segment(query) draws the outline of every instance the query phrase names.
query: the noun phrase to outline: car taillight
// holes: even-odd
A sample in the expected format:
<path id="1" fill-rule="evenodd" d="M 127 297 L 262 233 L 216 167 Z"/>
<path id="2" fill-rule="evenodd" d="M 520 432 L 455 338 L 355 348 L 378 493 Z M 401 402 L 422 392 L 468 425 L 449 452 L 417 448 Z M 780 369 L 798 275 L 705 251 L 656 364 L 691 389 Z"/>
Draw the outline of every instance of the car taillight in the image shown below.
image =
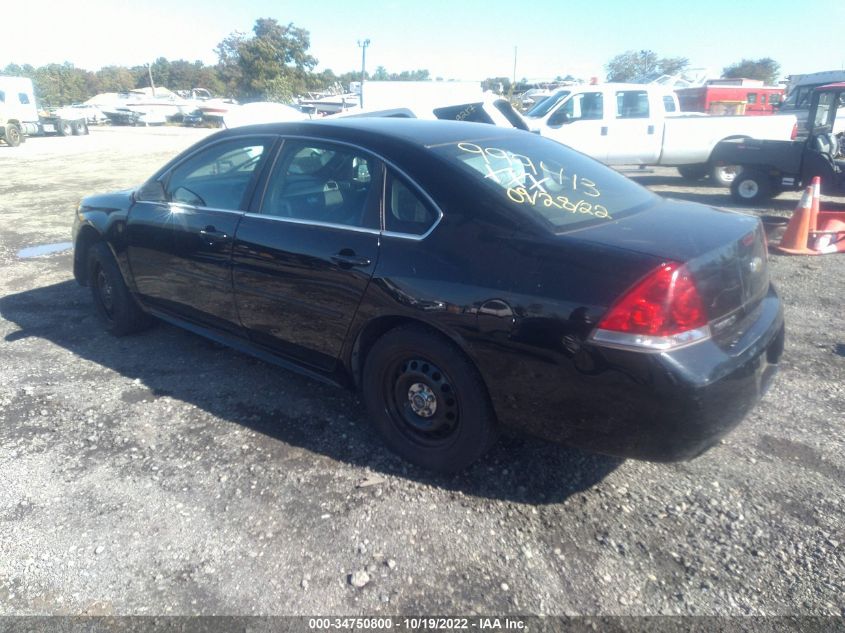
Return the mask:
<path id="1" fill-rule="evenodd" d="M 592 341 L 609 346 L 644 350 L 665 351 L 709 338 L 710 332 L 708 321 L 702 299 L 686 266 L 669 261 L 658 266 L 623 295 L 604 316 L 590 337 Z"/>
<path id="2" fill-rule="evenodd" d="M 797 121 L 793 126 L 793 128 L 791 134 L 791 140 L 796 140 L 798 135 L 798 128 Z"/>

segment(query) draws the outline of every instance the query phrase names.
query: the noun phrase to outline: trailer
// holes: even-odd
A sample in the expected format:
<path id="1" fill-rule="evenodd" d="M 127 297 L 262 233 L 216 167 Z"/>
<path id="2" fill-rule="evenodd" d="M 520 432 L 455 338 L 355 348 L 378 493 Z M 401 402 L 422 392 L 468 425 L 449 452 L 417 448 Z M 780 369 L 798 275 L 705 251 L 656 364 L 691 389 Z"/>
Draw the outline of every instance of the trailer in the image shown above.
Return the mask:
<path id="1" fill-rule="evenodd" d="M 701 112 L 713 115 L 773 115 L 782 100 L 784 92 L 783 87 L 765 86 L 762 81 L 742 80 L 711 80 L 704 86 L 676 89 L 682 112 Z"/>
<path id="2" fill-rule="evenodd" d="M 17 146 L 29 136 L 39 136 L 51 134 L 62 136 L 88 134 L 88 126 L 85 114 L 64 110 L 59 114 L 39 113 L 37 106 L 32 82 L 29 78 L 21 77 L 0 76 L 0 140 L 13 147 Z"/>

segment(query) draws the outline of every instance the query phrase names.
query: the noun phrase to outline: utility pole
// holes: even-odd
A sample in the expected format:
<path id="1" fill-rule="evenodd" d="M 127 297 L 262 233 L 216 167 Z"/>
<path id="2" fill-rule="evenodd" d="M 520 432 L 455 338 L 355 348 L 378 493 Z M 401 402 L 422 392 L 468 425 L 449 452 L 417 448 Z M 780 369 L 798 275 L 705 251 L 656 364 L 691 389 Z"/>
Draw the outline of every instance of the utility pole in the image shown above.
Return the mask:
<path id="1" fill-rule="evenodd" d="M 156 95 L 155 85 L 153 79 L 152 70 L 151 68 L 152 64 L 147 64 L 148 75 L 149 77 L 150 85 L 152 92 L 152 96 L 155 97 Z"/>
<path id="2" fill-rule="evenodd" d="M 360 98 L 360 105 L 363 110 L 364 103 L 363 100 L 363 95 L 364 85 L 366 73 L 366 50 L 370 43 L 370 39 L 366 39 L 362 41 L 358 39 L 358 46 L 362 48 L 362 69 L 360 91 L 359 100 Z"/>

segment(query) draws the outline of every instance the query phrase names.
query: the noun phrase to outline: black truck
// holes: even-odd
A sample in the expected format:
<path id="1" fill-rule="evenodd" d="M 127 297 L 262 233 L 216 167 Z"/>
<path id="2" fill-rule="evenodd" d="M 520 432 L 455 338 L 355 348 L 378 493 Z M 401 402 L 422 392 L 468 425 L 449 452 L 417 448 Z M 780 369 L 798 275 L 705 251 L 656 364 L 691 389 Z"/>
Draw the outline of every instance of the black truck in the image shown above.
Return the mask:
<path id="1" fill-rule="evenodd" d="M 821 176 L 821 192 L 826 195 L 845 195 L 845 132 L 836 133 L 834 125 L 839 112 L 845 119 L 845 83 L 834 83 L 816 88 L 812 97 L 808 121 L 809 125 L 806 137 L 790 141 L 746 139 L 723 141 L 714 148 L 713 155 L 714 165 L 737 165 L 741 170 L 731 185 L 731 195 L 734 200 L 741 203 L 759 203 L 788 190 L 799 190 L 809 184 L 815 176 Z"/>

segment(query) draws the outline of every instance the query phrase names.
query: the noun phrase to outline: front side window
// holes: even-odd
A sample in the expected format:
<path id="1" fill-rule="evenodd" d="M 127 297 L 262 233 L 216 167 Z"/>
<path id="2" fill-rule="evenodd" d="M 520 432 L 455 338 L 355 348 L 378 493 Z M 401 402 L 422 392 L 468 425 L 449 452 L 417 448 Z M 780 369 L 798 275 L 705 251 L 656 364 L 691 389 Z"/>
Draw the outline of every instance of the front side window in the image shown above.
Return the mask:
<path id="1" fill-rule="evenodd" d="M 388 185 L 388 193 L 385 205 L 385 230 L 389 232 L 402 233 L 413 235 L 423 235 L 432 227 L 440 215 L 421 199 L 420 195 L 395 175 L 391 175 Z"/>
<path id="2" fill-rule="evenodd" d="M 248 138 L 221 142 L 198 152 L 176 167 L 171 172 L 165 188 L 168 201 L 181 204 L 227 210 L 241 210 L 246 202 L 245 197 L 272 142 L 272 139 Z"/>
<path id="3" fill-rule="evenodd" d="M 748 93 L 747 98 L 747 103 L 752 104 L 756 104 L 757 102 L 757 94 L 755 93 Z"/>
<path id="4" fill-rule="evenodd" d="M 543 117 L 547 114 L 558 104 L 569 95 L 571 91 L 560 91 L 538 102 L 524 114 L 525 117 L 534 118 L 539 118 Z"/>
<path id="5" fill-rule="evenodd" d="M 0 91 L 0 103 L 5 103 L 5 92 L 1 90 Z"/>
<path id="6" fill-rule="evenodd" d="M 675 112 L 676 110 L 676 104 L 674 99 L 671 96 L 667 95 L 663 97 L 664 110 L 668 113 Z"/>
<path id="7" fill-rule="evenodd" d="M 823 93 L 819 95 L 819 99 L 813 123 L 813 127 L 816 128 L 824 126 L 828 123 L 828 118 L 833 98 L 833 93 Z"/>
<path id="8" fill-rule="evenodd" d="M 601 92 L 577 93 L 567 101 L 548 119 L 548 126 L 558 126 L 575 121 L 582 120 L 600 120 L 604 118 L 603 100 L 603 96 Z"/>
<path id="9" fill-rule="evenodd" d="M 270 177 L 261 209 L 261 214 L 322 224 L 330 224 L 379 229 L 378 202 L 380 190 L 380 164 L 368 155 L 347 147 L 307 141 L 288 142 Z"/>
<path id="10" fill-rule="evenodd" d="M 30 103 L 29 96 L 25 93 L 19 93 L 18 97 L 20 103 L 26 105 Z"/>
<path id="11" fill-rule="evenodd" d="M 646 91 L 642 90 L 630 90 L 616 92 L 617 104 L 617 118 L 625 119 L 632 118 L 648 118 L 650 115 L 649 110 L 648 95 Z"/>
<path id="12" fill-rule="evenodd" d="M 773 105 L 780 103 L 781 99 L 781 95 L 775 93 L 770 95 L 769 99 L 769 103 Z"/>

